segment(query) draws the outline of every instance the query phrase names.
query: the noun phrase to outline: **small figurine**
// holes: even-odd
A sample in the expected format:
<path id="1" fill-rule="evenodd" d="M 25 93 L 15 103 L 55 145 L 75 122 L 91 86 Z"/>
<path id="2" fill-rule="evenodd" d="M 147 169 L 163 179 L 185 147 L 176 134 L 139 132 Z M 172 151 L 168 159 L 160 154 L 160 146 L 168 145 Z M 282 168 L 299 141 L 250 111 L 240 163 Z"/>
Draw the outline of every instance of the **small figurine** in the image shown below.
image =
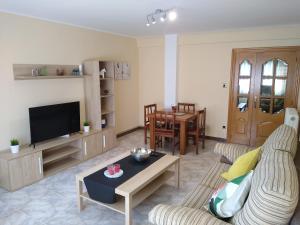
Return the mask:
<path id="1" fill-rule="evenodd" d="M 106 70 L 104 67 L 102 70 L 101 68 L 100 74 L 100 78 L 104 79 L 105 77 Z"/>

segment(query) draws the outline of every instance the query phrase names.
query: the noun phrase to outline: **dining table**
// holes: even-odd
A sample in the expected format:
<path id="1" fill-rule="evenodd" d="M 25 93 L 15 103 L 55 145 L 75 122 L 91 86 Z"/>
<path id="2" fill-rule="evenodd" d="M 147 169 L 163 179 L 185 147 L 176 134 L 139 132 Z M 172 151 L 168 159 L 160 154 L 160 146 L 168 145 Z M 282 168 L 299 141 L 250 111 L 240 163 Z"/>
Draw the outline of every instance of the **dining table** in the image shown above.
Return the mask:
<path id="1" fill-rule="evenodd" d="M 175 123 L 180 125 L 179 126 L 179 152 L 183 156 L 186 152 L 187 138 L 187 127 L 188 121 L 192 120 L 197 116 L 196 113 L 188 112 L 175 112 Z M 154 150 L 155 144 L 155 132 L 154 134 L 155 128 L 155 113 L 153 113 L 148 115 L 149 120 L 150 124 L 150 148 Z M 160 112 L 162 111 L 167 112 L 172 112 L 172 109 L 161 109 Z"/>

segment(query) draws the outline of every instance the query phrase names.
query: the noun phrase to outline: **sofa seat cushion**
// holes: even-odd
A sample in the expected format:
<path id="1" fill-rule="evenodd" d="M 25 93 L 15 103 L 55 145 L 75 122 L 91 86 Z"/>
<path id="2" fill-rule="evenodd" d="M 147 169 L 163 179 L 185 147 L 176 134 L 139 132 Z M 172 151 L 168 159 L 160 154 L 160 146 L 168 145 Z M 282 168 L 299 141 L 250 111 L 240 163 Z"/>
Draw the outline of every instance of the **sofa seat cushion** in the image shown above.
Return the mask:
<path id="1" fill-rule="evenodd" d="M 221 173 L 227 170 L 230 166 L 230 165 L 218 162 L 214 164 L 214 165 L 209 171 L 201 182 L 197 185 L 195 189 L 187 195 L 181 205 L 184 206 L 194 208 L 200 208 L 205 205 L 207 205 L 210 198 L 214 190 L 222 184 L 226 183 L 226 180 L 220 176 Z"/>
<path id="2" fill-rule="evenodd" d="M 196 188 L 187 195 L 181 204 L 182 206 L 199 209 L 203 207 L 201 206 L 207 205 L 214 191 L 214 189 L 206 186 L 200 184 L 196 186 Z"/>
<path id="3" fill-rule="evenodd" d="M 186 207 L 180 206 L 176 206 L 159 204 L 152 209 L 149 214 L 149 220 L 152 224 L 161 225 L 230 225 L 230 224 L 218 219 L 209 213 L 205 211 L 198 209 L 194 209 Z"/>
<path id="4" fill-rule="evenodd" d="M 274 225 L 284 225 L 288 224 L 295 210 L 298 200 L 298 181 L 296 169 L 293 160 L 293 158 L 289 152 L 271 150 L 266 156 L 261 159 L 254 172 L 250 193 L 248 198 L 244 206 L 233 218 L 233 224 L 238 225 L 251 225 L 255 224 Z"/>
<path id="5" fill-rule="evenodd" d="M 227 171 L 230 167 L 230 165 L 228 164 L 218 162 L 214 164 L 214 165 L 209 171 L 201 182 L 200 184 L 214 189 L 218 188 L 221 184 L 223 184 L 227 182 L 224 178 L 220 176 L 223 172 Z"/>

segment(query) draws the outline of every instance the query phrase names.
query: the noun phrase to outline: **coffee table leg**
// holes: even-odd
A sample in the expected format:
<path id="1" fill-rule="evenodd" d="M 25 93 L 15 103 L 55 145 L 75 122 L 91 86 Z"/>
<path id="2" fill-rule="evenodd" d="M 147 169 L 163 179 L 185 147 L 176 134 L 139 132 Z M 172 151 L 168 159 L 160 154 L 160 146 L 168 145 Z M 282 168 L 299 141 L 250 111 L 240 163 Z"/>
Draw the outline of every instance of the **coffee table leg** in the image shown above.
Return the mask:
<path id="1" fill-rule="evenodd" d="M 131 225 L 132 223 L 132 197 L 133 196 L 129 195 L 125 197 L 125 225 Z"/>
<path id="2" fill-rule="evenodd" d="M 180 160 L 179 158 L 175 164 L 175 187 L 180 188 Z"/>
<path id="3" fill-rule="evenodd" d="M 82 192 L 82 181 L 81 181 L 78 179 L 76 179 L 76 184 L 77 188 L 76 186 L 77 192 L 77 196 L 78 206 L 79 212 L 82 211 L 83 207 L 83 200 L 81 196 Z"/>

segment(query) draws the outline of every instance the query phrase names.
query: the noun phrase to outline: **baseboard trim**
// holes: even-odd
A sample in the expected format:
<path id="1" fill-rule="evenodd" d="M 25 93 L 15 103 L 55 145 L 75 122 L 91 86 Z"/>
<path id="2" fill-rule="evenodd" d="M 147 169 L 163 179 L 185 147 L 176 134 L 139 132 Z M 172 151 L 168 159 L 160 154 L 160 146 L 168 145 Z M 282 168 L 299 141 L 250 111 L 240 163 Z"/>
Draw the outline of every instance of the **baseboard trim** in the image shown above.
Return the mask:
<path id="1" fill-rule="evenodd" d="M 119 133 L 117 134 L 117 138 L 121 137 L 134 132 L 138 130 L 145 128 L 141 126 L 139 126 Z M 227 139 L 223 138 L 216 137 L 210 136 L 205 136 L 205 139 L 210 140 L 212 140 L 220 142 L 227 142 Z"/>
<path id="2" fill-rule="evenodd" d="M 118 133 L 117 136 L 117 138 L 121 137 L 134 132 L 140 129 L 143 129 L 143 127 L 139 126 L 134 128 Z"/>
<path id="3" fill-rule="evenodd" d="M 210 140 L 212 140 L 220 142 L 227 142 L 227 139 L 223 138 L 216 137 L 210 136 L 205 136 L 205 139 Z"/>

